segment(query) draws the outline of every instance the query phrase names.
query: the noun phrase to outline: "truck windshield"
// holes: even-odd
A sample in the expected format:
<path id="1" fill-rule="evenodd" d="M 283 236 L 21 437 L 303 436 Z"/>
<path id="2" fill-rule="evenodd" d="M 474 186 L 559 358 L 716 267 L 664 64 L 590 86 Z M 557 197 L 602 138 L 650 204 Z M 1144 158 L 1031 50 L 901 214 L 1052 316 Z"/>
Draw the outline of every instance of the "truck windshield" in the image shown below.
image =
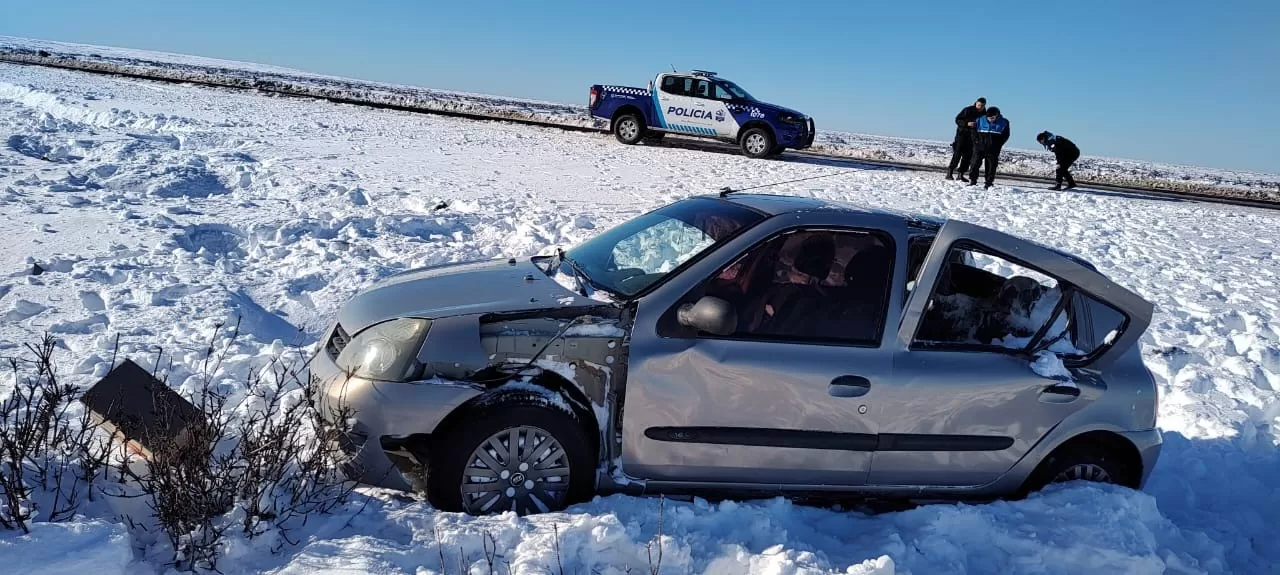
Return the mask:
<path id="1" fill-rule="evenodd" d="M 755 100 L 752 96 L 733 82 L 726 80 L 719 80 L 718 83 L 719 90 L 717 90 L 717 96 L 719 97 L 721 93 L 726 93 L 736 99 Z"/>
<path id="2" fill-rule="evenodd" d="M 624 296 L 633 296 L 658 281 L 684 263 L 710 250 L 738 233 L 764 219 L 763 215 L 728 201 L 706 198 L 692 198 L 669 205 L 631 220 L 565 252 L 565 263 L 584 275 L 590 284 L 605 291 Z"/>

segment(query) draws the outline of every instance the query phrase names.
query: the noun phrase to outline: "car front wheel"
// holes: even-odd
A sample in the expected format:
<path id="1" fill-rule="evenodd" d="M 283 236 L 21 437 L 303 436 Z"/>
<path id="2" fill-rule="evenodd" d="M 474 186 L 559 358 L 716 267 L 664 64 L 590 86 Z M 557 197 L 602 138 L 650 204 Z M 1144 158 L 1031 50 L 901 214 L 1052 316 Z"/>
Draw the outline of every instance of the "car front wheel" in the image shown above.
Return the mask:
<path id="1" fill-rule="evenodd" d="M 740 142 L 741 148 L 745 155 L 752 158 L 761 158 L 768 157 L 775 146 L 775 142 L 773 136 L 768 130 L 758 127 L 747 130 L 742 136 Z"/>
<path id="2" fill-rule="evenodd" d="M 513 511 L 520 515 L 560 510 L 589 496 L 594 484 L 588 443 L 580 423 L 567 412 L 537 404 L 540 398 L 506 399 L 486 408 L 437 437 L 428 475 L 428 498 L 439 509 L 479 515 Z"/>

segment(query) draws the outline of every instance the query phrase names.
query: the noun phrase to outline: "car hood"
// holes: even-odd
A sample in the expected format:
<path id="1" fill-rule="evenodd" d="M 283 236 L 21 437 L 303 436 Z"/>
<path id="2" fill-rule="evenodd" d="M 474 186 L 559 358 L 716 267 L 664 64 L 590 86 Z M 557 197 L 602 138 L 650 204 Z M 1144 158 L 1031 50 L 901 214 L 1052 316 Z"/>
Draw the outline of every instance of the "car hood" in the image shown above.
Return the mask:
<path id="1" fill-rule="evenodd" d="M 797 116 L 808 117 L 808 116 L 798 111 L 782 106 L 765 102 L 756 101 L 755 103 L 758 107 L 765 108 L 781 113 L 789 113 Z"/>
<path id="2" fill-rule="evenodd" d="M 596 301 L 576 294 L 557 283 L 526 258 L 522 260 L 497 259 L 416 269 L 392 276 L 359 293 L 340 310 L 338 319 L 346 331 L 353 335 L 371 325 L 394 318 L 410 316 L 433 319 L 461 315 L 527 311 L 550 308 L 601 305 Z"/>

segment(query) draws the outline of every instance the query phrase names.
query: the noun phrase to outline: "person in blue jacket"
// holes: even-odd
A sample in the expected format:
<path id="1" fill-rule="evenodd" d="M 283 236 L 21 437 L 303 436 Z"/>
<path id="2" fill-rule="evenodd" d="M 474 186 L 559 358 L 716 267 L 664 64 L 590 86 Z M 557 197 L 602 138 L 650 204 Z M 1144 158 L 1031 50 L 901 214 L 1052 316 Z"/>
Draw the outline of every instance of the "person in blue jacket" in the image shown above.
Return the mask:
<path id="1" fill-rule="evenodd" d="M 980 164 L 985 164 L 985 183 L 984 190 L 992 187 L 996 173 L 1001 150 L 1010 137 L 1010 122 L 1003 117 L 998 107 L 993 106 L 986 109 L 986 114 L 977 120 L 973 137 L 973 158 L 970 167 L 970 179 L 968 185 L 976 185 Z"/>

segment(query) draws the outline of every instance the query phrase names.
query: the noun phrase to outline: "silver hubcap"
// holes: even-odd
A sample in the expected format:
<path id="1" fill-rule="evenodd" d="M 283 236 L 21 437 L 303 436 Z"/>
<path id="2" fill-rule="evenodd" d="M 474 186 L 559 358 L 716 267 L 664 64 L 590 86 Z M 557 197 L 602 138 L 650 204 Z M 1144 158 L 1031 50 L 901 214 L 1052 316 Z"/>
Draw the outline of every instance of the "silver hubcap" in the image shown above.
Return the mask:
<path id="1" fill-rule="evenodd" d="M 1054 482 L 1063 482 L 1077 480 L 1081 480 L 1106 483 L 1111 483 L 1112 479 L 1108 472 L 1101 467 L 1095 464 L 1078 464 L 1068 468 L 1060 473 L 1054 478 Z"/>
<path id="2" fill-rule="evenodd" d="M 619 125 L 619 134 L 624 138 L 630 140 L 637 137 L 639 130 L 638 124 L 632 119 L 628 118 L 621 121 Z"/>
<path id="3" fill-rule="evenodd" d="M 501 431 L 489 437 L 474 450 L 463 472 L 461 490 L 464 508 L 471 514 L 493 513 L 510 510 L 522 515 L 532 512 L 544 512 L 562 508 L 569 488 L 570 472 L 567 456 L 562 446 L 547 432 L 536 427 L 522 426 Z"/>
<path id="4" fill-rule="evenodd" d="M 764 152 L 766 148 L 766 139 L 762 134 L 754 133 L 748 136 L 746 140 L 746 146 L 749 152 L 753 154 L 760 154 Z"/>

